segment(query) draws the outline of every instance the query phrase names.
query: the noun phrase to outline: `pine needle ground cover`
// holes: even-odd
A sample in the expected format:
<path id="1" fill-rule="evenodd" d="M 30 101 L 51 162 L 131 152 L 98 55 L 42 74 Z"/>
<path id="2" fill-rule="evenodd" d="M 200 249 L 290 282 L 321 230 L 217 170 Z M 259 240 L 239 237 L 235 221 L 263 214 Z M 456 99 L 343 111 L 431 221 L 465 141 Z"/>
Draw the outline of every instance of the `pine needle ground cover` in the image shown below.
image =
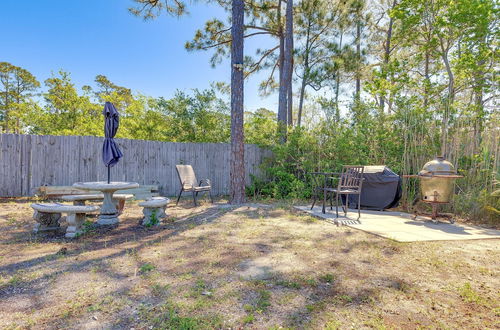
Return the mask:
<path id="1" fill-rule="evenodd" d="M 138 329 L 159 328 L 184 329 L 230 328 L 269 329 L 279 328 L 312 329 L 374 328 L 379 329 L 428 327 L 437 328 L 494 328 L 499 326 L 500 248 L 499 240 L 399 243 L 345 227 L 338 227 L 295 211 L 287 204 L 253 204 L 237 208 L 226 208 L 204 204 L 194 209 L 189 202 L 168 208 L 169 220 L 157 228 L 144 228 L 139 225 L 142 210 L 134 203 L 127 206 L 117 228 L 97 228 L 89 221 L 82 236 L 71 242 L 53 234 L 34 236 L 30 234 L 33 222 L 28 201 L 4 201 L 0 205 L 0 328 L 12 329 L 19 328 L 133 328 Z"/>

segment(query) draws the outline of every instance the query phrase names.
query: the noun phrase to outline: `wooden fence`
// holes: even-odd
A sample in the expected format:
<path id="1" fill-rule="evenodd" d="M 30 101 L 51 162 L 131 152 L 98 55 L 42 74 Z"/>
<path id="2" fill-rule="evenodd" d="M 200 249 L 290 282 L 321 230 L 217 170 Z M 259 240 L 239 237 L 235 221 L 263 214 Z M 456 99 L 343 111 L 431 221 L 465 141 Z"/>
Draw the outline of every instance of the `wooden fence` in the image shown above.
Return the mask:
<path id="1" fill-rule="evenodd" d="M 102 181 L 106 179 L 107 171 L 100 157 L 104 138 L 88 136 L 51 136 L 0 134 L 0 197 L 33 196 L 41 185 L 68 185 L 80 181 Z M 212 182 L 214 195 L 228 194 L 230 177 L 229 171 L 230 153 L 230 145 L 221 143 L 178 143 L 121 139 L 116 139 L 124 155 L 118 164 L 111 168 L 111 181 L 131 181 L 149 185 L 158 185 L 162 195 L 172 196 L 178 193 L 180 186 L 175 167 L 176 164 L 192 164 L 198 178 L 209 178 Z M 245 166 L 247 183 L 250 182 L 250 173 L 259 176 L 261 172 L 259 166 L 264 158 L 271 156 L 271 152 L 254 145 L 245 145 Z"/>

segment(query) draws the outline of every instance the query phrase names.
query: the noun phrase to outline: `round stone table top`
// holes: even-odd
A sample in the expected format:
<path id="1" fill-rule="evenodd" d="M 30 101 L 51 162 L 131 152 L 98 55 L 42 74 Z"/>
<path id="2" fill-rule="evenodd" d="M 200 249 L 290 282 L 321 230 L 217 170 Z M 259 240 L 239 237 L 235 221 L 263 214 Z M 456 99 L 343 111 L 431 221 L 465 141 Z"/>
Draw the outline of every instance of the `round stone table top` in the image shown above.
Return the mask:
<path id="1" fill-rule="evenodd" d="M 56 203 L 35 203 L 30 206 L 35 210 L 45 213 L 85 213 L 94 212 L 99 210 L 99 206 L 88 205 L 82 206 L 76 205 L 72 205 Z"/>
<path id="2" fill-rule="evenodd" d="M 73 187 L 84 190 L 112 191 L 121 190 L 127 189 L 138 188 L 140 184 L 133 182 L 112 182 L 108 183 L 105 181 L 99 181 L 95 182 L 78 182 L 73 184 Z"/>

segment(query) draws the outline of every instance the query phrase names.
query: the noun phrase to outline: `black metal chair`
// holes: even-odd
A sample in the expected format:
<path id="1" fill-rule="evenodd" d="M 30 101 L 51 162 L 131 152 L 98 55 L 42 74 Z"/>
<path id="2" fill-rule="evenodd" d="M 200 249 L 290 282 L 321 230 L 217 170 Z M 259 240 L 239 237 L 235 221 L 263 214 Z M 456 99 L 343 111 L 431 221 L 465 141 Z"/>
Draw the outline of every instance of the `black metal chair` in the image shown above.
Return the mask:
<path id="1" fill-rule="evenodd" d="M 347 165 L 343 167 L 342 172 L 339 180 L 337 188 L 327 188 L 325 189 L 336 195 L 336 216 L 338 219 L 338 209 L 339 199 L 342 195 L 346 195 L 346 205 L 342 202 L 342 198 L 340 198 L 342 208 L 343 208 L 345 216 L 347 216 L 347 209 L 349 202 L 349 195 L 358 195 L 358 216 L 357 220 L 359 220 L 360 216 L 361 193 L 362 189 L 362 184 L 364 180 L 363 176 L 364 170 L 364 166 L 355 166 Z"/>
<path id="2" fill-rule="evenodd" d="M 325 208 L 326 200 L 330 198 L 330 207 L 333 208 L 332 195 L 331 190 L 332 192 L 333 182 L 336 176 L 340 173 L 328 172 L 313 172 L 310 173 L 312 177 L 313 187 L 312 192 L 313 202 L 311 207 L 311 211 L 313 209 L 317 199 L 319 199 L 321 193 L 323 201 L 322 213 L 325 214 Z"/>

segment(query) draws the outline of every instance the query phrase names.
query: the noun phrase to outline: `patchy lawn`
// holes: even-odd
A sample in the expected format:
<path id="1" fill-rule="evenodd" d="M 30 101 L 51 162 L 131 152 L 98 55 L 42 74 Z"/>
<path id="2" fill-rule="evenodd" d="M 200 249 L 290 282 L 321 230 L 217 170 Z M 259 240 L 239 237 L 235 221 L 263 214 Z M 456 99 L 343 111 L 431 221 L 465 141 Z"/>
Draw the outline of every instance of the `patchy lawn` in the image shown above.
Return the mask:
<path id="1" fill-rule="evenodd" d="M 83 236 L 72 241 L 62 238 L 63 233 L 33 236 L 30 232 L 33 224 L 29 202 L 1 201 L 0 209 L 0 328 L 133 328 L 138 329 L 161 328 L 187 329 L 198 328 L 325 328 L 329 329 L 360 328 L 496 328 L 500 326 L 500 240 L 398 243 L 346 227 L 339 227 L 277 205 L 254 205 L 231 209 L 205 204 L 194 209 L 188 200 L 178 207 L 169 206 L 170 221 L 157 228 L 145 229 L 138 225 L 142 212 L 136 203 L 129 203 L 117 228 L 96 228 L 89 223 Z"/>

